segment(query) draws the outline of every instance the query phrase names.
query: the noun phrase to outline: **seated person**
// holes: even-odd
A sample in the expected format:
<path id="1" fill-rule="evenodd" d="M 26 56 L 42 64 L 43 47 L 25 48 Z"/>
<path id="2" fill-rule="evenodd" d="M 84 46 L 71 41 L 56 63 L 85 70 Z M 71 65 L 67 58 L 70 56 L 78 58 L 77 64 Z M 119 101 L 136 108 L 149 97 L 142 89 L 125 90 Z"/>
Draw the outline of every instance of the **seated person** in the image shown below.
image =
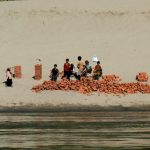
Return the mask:
<path id="1" fill-rule="evenodd" d="M 83 65 L 82 75 L 83 77 L 87 77 L 87 69 L 85 65 Z"/>
<path id="2" fill-rule="evenodd" d="M 92 72 L 92 67 L 90 65 L 88 60 L 86 60 L 85 63 L 85 65 L 87 69 L 87 73 L 91 74 Z"/>

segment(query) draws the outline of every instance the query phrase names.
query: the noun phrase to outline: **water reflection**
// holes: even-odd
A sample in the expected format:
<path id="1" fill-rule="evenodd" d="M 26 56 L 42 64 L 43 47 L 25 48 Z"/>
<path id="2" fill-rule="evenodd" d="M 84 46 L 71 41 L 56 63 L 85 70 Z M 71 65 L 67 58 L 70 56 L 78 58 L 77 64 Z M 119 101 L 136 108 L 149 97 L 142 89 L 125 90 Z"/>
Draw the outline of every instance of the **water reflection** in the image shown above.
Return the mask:
<path id="1" fill-rule="evenodd" d="M 91 150 L 103 149 L 114 150 L 118 149 L 123 150 L 128 149 L 132 150 L 139 149 L 150 149 L 150 112 L 94 112 L 86 113 L 88 112 L 73 113 L 69 112 L 65 113 L 16 113 L 11 114 L 7 113 L 0 113 L 0 149 L 29 149 L 33 150 L 37 149 L 42 150 L 49 149 L 64 150 L 69 149 L 73 150 L 82 149 Z"/>

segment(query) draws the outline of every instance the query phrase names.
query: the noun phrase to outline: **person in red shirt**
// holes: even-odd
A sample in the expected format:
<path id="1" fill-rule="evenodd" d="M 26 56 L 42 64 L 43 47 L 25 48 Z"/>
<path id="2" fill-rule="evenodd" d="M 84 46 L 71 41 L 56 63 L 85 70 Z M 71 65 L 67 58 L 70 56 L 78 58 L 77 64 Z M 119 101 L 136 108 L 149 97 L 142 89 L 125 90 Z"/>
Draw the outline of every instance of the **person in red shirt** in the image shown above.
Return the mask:
<path id="1" fill-rule="evenodd" d="M 93 73 L 94 73 L 93 76 L 94 81 L 95 80 L 99 80 L 99 79 L 102 75 L 102 68 L 100 64 L 100 61 L 97 61 L 97 65 L 95 67 Z"/>
<path id="2" fill-rule="evenodd" d="M 70 66 L 69 59 L 67 57 L 66 62 L 64 65 L 64 76 L 62 77 L 66 77 L 69 81 L 70 79 L 71 74 L 70 71 Z"/>

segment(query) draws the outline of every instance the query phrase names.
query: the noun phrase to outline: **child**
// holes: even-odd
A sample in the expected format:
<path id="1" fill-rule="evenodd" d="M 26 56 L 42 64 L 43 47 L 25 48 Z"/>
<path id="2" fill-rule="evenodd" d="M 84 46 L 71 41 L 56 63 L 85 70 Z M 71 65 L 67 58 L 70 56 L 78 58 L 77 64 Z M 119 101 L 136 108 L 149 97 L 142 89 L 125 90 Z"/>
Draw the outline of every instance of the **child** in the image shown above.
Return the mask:
<path id="1" fill-rule="evenodd" d="M 54 67 L 51 72 L 51 80 L 53 81 L 57 81 L 57 79 L 59 75 L 59 70 L 57 68 L 57 64 L 54 64 Z"/>
<path id="2" fill-rule="evenodd" d="M 102 75 L 102 67 L 100 65 L 100 61 L 97 61 L 97 65 L 96 65 L 94 70 L 93 73 L 94 73 L 93 78 L 95 80 L 99 80 L 99 79 Z"/>
<path id="3" fill-rule="evenodd" d="M 70 66 L 69 59 L 66 59 L 66 63 L 64 65 L 64 76 L 62 77 L 66 77 L 69 81 L 70 79 L 70 75 L 71 77 L 70 70 Z"/>
<path id="4" fill-rule="evenodd" d="M 11 68 L 7 68 L 6 73 L 6 77 L 7 79 L 5 83 L 7 85 L 5 86 L 12 87 L 12 73 L 10 69 Z"/>

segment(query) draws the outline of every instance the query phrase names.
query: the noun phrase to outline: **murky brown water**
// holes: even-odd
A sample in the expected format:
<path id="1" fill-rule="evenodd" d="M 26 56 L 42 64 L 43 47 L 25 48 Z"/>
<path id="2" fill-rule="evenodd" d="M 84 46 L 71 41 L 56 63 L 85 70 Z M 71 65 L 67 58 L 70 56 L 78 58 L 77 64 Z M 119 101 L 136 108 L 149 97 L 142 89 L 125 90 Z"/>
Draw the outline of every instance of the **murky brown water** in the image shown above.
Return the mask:
<path id="1" fill-rule="evenodd" d="M 0 113 L 0 149 L 18 149 L 43 150 L 47 150 L 51 149 L 58 150 L 96 150 L 134 150 L 150 150 L 150 112 L 88 112 L 90 113 L 84 112 L 80 113 L 74 112 L 69 112 L 65 113 L 61 112 L 62 113 Z"/>

